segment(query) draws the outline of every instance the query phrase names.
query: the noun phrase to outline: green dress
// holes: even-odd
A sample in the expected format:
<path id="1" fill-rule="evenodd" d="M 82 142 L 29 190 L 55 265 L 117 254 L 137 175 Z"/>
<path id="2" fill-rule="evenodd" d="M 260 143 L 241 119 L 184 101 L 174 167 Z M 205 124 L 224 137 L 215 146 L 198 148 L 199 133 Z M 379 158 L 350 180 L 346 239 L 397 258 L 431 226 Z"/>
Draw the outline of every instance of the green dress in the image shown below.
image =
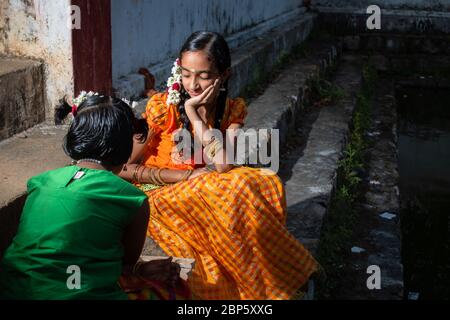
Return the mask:
<path id="1" fill-rule="evenodd" d="M 120 289 L 118 282 L 121 272 L 124 252 L 121 240 L 124 230 L 130 223 L 147 197 L 144 193 L 129 183 L 108 171 L 82 168 L 71 166 L 47 172 L 28 180 L 28 197 L 21 216 L 18 232 L 0 264 L 0 299 L 127 299 L 126 294 Z M 80 280 L 78 288 L 76 279 Z"/>

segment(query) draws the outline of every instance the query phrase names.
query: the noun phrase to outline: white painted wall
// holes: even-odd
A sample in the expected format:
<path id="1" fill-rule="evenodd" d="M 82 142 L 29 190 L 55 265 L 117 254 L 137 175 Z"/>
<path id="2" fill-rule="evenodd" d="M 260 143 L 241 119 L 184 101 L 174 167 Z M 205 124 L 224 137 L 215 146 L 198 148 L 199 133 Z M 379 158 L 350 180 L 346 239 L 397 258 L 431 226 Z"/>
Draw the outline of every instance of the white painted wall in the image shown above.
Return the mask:
<path id="1" fill-rule="evenodd" d="M 53 115 L 53 107 L 63 95 L 73 93 L 73 76 L 71 30 L 67 25 L 67 21 L 69 14 L 68 8 L 71 0 L 0 0 L 0 31 L 0 48 L 0 54 L 21 56 L 38 59 L 46 63 L 46 96 L 47 100 L 46 113 L 49 118 Z"/>
<path id="2" fill-rule="evenodd" d="M 112 0 L 112 44 L 113 82 L 122 76 L 137 72 L 140 67 L 158 64 L 170 57 L 176 55 L 185 39 L 193 32 L 199 30 L 216 31 L 228 36 L 294 10 L 302 6 L 303 0 Z"/>
<path id="3" fill-rule="evenodd" d="M 344 8 L 357 8 L 361 9 L 366 8 L 370 5 L 374 4 L 378 5 L 382 8 L 387 9 L 396 9 L 419 10 L 423 10 L 450 11 L 450 0 L 315 0 L 317 1 L 312 0 L 315 6 L 335 7 Z"/>

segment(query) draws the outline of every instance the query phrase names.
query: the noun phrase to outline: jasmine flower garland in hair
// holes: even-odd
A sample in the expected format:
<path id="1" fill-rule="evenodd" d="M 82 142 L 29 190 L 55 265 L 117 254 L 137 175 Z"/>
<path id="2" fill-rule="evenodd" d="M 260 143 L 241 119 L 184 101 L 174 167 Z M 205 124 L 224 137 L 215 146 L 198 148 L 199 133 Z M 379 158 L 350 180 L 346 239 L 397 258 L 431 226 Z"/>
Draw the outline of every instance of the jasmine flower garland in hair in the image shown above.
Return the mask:
<path id="1" fill-rule="evenodd" d="M 77 114 L 78 107 L 86 100 L 90 97 L 93 96 L 103 96 L 99 94 L 99 93 L 91 91 L 87 92 L 85 91 L 81 91 L 79 95 L 75 98 L 72 99 L 72 109 L 71 114 L 72 114 L 74 118 Z M 124 98 L 120 99 L 126 103 L 126 104 L 130 105 L 130 101 Z M 132 107 L 133 108 L 135 108 L 136 104 L 133 100 Z"/>
<path id="2" fill-rule="evenodd" d="M 181 101 L 181 95 L 182 71 L 179 59 L 176 59 L 176 60 L 172 69 L 172 76 L 168 78 L 167 85 L 167 93 L 168 91 L 167 105 L 169 106 L 173 104 L 178 105 Z"/>
<path id="3" fill-rule="evenodd" d="M 98 93 L 91 91 L 89 92 L 83 91 L 82 90 L 78 96 L 72 100 L 73 105 L 77 106 L 77 107 L 84 101 L 89 97 L 97 95 L 99 95 Z"/>
<path id="4" fill-rule="evenodd" d="M 72 99 L 72 104 L 76 106 L 77 107 L 84 101 L 90 97 L 93 96 L 100 96 L 100 94 L 96 92 L 91 91 L 87 92 L 85 91 L 81 91 L 79 95 L 76 98 Z M 132 105 L 133 109 L 135 105 L 135 101 L 134 100 L 132 104 L 131 101 L 125 98 L 120 99 L 130 106 Z"/>

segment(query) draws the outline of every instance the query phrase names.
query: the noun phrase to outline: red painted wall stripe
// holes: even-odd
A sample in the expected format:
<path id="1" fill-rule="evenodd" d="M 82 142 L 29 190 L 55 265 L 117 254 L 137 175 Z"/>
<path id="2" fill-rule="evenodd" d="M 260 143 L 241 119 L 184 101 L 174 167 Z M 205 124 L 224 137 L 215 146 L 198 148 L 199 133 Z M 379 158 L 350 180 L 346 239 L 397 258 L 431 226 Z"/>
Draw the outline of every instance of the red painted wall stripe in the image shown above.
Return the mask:
<path id="1" fill-rule="evenodd" d="M 83 90 L 89 91 L 90 90 L 109 95 L 112 95 L 112 55 L 111 32 L 111 5 L 110 0 L 71 0 L 71 4 L 80 7 L 81 15 L 81 29 L 73 29 L 72 34 L 73 56 L 74 80 L 74 90 L 76 95 Z"/>

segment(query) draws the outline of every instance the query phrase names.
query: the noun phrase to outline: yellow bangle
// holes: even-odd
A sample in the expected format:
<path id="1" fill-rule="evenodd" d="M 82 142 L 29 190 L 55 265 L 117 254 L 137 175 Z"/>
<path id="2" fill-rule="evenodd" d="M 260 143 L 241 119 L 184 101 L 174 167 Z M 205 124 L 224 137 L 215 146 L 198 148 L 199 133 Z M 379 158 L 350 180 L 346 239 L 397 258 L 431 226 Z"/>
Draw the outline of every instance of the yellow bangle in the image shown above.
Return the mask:
<path id="1" fill-rule="evenodd" d="M 157 169 L 150 169 L 149 176 L 151 183 L 155 185 L 161 185 L 156 176 L 155 171 L 157 171 Z"/>
<path id="2" fill-rule="evenodd" d="M 215 136 L 212 136 L 210 140 L 204 145 L 205 148 L 211 144 L 215 141 Z"/>
<path id="3" fill-rule="evenodd" d="M 180 182 L 185 181 L 187 181 L 192 174 L 193 172 L 193 170 L 190 170 L 186 171 L 181 180 L 180 181 Z"/>
<path id="4" fill-rule="evenodd" d="M 143 168 L 140 174 L 140 175 L 137 176 L 141 178 L 138 178 L 138 183 L 141 184 L 142 182 L 142 180 L 143 174 L 146 168 L 145 166 L 142 166 Z"/>
<path id="5" fill-rule="evenodd" d="M 207 148 L 206 153 L 207 157 L 212 160 L 215 156 L 222 148 L 221 143 L 220 141 L 216 141 L 216 142 Z"/>
<path id="6" fill-rule="evenodd" d="M 134 173 L 133 171 L 133 175 L 132 177 L 133 181 L 138 183 L 137 173 L 139 169 L 141 166 L 142 165 L 137 165 L 135 168 Z"/>
<path id="7" fill-rule="evenodd" d="M 156 184 L 153 178 L 153 169 L 151 168 L 149 168 L 148 177 L 149 182 L 152 184 L 156 185 Z"/>
<path id="8" fill-rule="evenodd" d="M 163 169 L 164 168 L 159 168 L 156 173 L 156 180 L 160 183 L 158 184 L 165 186 L 163 185 L 167 185 L 167 183 L 165 183 L 161 177 L 161 172 Z"/>

